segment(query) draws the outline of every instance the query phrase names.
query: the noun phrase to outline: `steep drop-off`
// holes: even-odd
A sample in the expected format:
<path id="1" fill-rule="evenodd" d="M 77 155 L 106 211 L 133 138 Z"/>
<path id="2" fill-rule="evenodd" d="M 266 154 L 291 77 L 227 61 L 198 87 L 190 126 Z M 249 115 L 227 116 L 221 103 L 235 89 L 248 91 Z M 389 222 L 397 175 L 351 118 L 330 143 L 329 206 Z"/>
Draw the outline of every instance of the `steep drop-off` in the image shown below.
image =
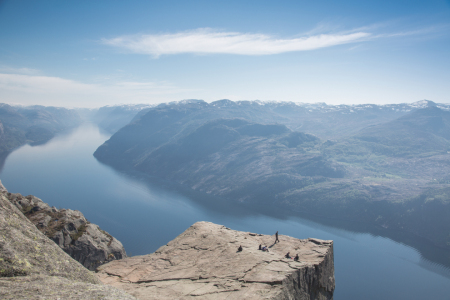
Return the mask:
<path id="1" fill-rule="evenodd" d="M 6 198 L 5 193 L 0 192 L 0 299 L 7 299 L 112 299 L 135 299 L 119 289 L 102 284 L 95 275 L 73 259 L 43 234 L 23 215 L 21 211 Z"/>
<path id="2" fill-rule="evenodd" d="M 88 222 L 80 211 L 51 207 L 40 199 L 32 195 L 26 196 L 19 194 L 9 193 L 3 186 L 0 180 L 0 193 L 12 203 L 43 233 L 74 259 L 90 270 L 94 270 L 100 265 L 112 260 L 126 258 L 126 253 L 124 247 L 120 242 L 105 231 L 100 229 L 99 226 Z"/>

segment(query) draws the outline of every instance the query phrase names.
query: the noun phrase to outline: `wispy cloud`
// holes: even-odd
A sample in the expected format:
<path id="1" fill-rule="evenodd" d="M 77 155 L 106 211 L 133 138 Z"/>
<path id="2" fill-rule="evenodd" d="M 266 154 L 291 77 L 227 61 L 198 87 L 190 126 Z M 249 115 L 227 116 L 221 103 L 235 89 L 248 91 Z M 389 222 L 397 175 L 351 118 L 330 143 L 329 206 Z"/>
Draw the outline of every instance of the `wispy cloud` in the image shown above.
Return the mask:
<path id="1" fill-rule="evenodd" d="M 39 71 L 35 69 L 27 68 L 16 68 L 5 66 L 0 66 L 0 73 L 19 74 L 34 75 L 38 75 L 39 73 Z"/>
<path id="2" fill-rule="evenodd" d="M 24 75 L 22 74 L 10 74 L 0 73 L 0 90 L 6 90 L 27 92 L 34 93 L 58 93 L 62 91 L 67 92 L 92 92 L 96 89 L 95 85 L 86 84 L 57 77 Z"/>
<path id="3" fill-rule="evenodd" d="M 385 38 L 398 37 L 419 36 L 429 37 L 430 36 L 436 34 L 448 34 L 450 26 L 449 24 L 443 24 L 441 25 L 431 26 L 423 28 L 412 30 L 408 30 L 389 33 L 385 33 L 379 34 L 372 36 L 375 38 L 380 38 L 387 37 Z"/>
<path id="4" fill-rule="evenodd" d="M 220 53 L 225 54 L 252 55 L 266 55 L 297 51 L 302 51 L 311 50 L 361 41 L 370 36 L 369 32 L 356 32 L 341 34 L 318 34 L 286 39 L 278 38 L 263 34 L 256 34 L 232 32 L 221 32 L 208 29 L 199 29 L 197 30 L 189 31 L 171 34 L 158 34 L 148 35 L 144 34 L 138 35 L 124 36 L 108 39 L 102 39 L 102 43 L 112 46 L 128 50 L 135 53 L 146 54 L 156 57 L 163 55 L 187 53 L 206 54 Z"/>
<path id="5" fill-rule="evenodd" d="M 183 89 L 166 82 L 148 82 L 118 81 L 100 84 L 84 83 L 58 77 L 17 74 L 0 73 L 0 99 L 4 102 L 16 104 L 41 104 L 46 105 L 95 107 L 113 103 L 156 103 L 177 100 L 181 97 L 178 94 L 193 91 L 193 89 Z"/>

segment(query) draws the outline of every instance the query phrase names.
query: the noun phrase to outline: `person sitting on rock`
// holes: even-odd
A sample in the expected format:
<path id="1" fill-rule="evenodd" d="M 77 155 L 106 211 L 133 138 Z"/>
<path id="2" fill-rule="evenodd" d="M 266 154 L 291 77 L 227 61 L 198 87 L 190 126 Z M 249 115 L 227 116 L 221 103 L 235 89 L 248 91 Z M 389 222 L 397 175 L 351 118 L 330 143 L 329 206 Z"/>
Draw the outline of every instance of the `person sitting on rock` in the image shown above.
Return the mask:
<path id="1" fill-rule="evenodd" d="M 265 246 L 264 247 L 263 246 L 261 250 L 264 251 L 269 252 L 268 248 L 269 247 Z"/>
<path id="2" fill-rule="evenodd" d="M 290 253 L 289 251 L 285 256 L 285 258 L 291 258 Z"/>
<path id="3" fill-rule="evenodd" d="M 299 261 L 299 256 L 297 253 L 295 257 L 294 256 L 294 261 Z"/>
<path id="4" fill-rule="evenodd" d="M 238 249 L 238 253 L 239 252 L 243 251 L 243 249 L 241 245 L 240 245 Z"/>

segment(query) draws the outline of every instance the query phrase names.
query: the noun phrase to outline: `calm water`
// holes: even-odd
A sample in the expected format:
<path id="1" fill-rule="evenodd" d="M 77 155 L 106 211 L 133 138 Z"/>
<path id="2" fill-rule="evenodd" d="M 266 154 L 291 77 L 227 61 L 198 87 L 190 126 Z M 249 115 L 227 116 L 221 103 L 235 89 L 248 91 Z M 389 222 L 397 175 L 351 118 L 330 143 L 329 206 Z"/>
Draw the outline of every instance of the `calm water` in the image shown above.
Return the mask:
<path id="1" fill-rule="evenodd" d="M 45 145 L 31 147 L 27 145 L 18 149 L 8 156 L 0 173 L 0 178 L 8 190 L 26 195 L 33 194 L 53 206 L 81 210 L 88 219 L 110 233 L 122 242 L 129 255 L 138 255 L 150 253 L 174 238 L 196 221 L 209 221 L 227 226 L 233 229 L 273 235 L 276 230 L 283 234 L 299 238 L 313 237 L 334 240 L 336 285 L 335 300 L 353 299 L 450 299 L 450 271 L 446 267 L 424 260 L 416 250 L 388 239 L 367 234 L 359 234 L 326 226 L 299 218 L 279 219 L 254 213 L 242 207 L 221 207 L 213 203 L 206 206 L 178 193 L 145 182 L 140 179 L 119 173 L 97 161 L 92 155 L 96 148 L 109 138 L 108 134 L 101 133 L 95 125 L 87 123 L 69 134 L 55 138 Z"/>

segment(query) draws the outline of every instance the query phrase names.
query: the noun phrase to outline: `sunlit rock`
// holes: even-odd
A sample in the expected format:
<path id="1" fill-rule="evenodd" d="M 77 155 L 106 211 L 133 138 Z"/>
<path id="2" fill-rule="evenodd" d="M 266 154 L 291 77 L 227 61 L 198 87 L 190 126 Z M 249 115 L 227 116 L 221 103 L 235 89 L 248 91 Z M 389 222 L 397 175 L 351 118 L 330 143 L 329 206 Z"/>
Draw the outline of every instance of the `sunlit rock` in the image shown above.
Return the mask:
<path id="1" fill-rule="evenodd" d="M 279 236 L 280 243 L 273 244 L 276 237 L 232 230 L 223 226 L 205 222 L 197 222 L 176 238 L 152 254 L 133 257 L 111 262 L 98 268 L 97 273 L 102 282 L 122 289 L 139 299 L 332 299 L 335 286 L 333 252 L 333 242 L 315 239 L 302 240 L 282 235 Z M 259 250 L 259 245 L 267 246 L 269 251 Z M 284 257 L 288 251 L 293 258 Z M 299 262 L 293 259 L 297 253 L 299 257 Z M 242 251 L 237 250 L 242 245 Z"/>

